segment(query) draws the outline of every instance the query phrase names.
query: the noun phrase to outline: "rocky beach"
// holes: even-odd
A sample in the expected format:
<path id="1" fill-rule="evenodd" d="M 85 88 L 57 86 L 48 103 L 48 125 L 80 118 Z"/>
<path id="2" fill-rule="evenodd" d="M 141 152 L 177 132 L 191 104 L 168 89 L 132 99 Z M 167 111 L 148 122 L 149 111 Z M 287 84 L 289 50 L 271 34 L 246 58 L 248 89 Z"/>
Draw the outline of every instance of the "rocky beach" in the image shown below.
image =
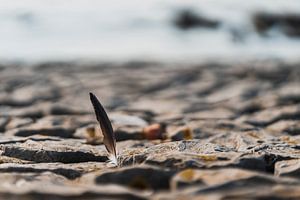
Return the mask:
<path id="1" fill-rule="evenodd" d="M 286 62 L 270 59 L 265 61 L 225 62 L 180 63 L 146 62 L 47 62 L 36 64 L 12 63 L 0 64 L 0 199 L 191 199 L 227 200 L 232 199 L 300 199 L 300 64 L 296 62 Z M 88 96 L 89 92 L 95 93 L 107 111 L 116 135 L 119 165 L 116 167 L 107 162 L 107 152 L 103 144 L 103 137 L 96 119 Z"/>

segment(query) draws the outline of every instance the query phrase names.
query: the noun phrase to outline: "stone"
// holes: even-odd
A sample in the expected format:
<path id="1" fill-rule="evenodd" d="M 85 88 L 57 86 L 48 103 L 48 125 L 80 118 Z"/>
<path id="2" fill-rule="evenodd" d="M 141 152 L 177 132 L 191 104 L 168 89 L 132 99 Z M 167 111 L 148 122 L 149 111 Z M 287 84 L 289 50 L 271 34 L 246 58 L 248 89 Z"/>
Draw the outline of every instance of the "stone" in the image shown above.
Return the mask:
<path id="1" fill-rule="evenodd" d="M 5 199 L 110 199 L 285 199 L 300 199 L 299 162 L 300 157 L 299 112 L 299 80 L 300 72 L 299 63 L 274 60 L 253 61 L 238 62 L 168 63 L 122 62 L 92 63 L 86 62 L 30 64 L 4 64 L 5 68 L 0 74 L 0 180 L 0 198 Z M 118 167 L 109 164 L 100 127 L 95 117 L 88 96 L 89 91 L 98 95 L 110 118 L 117 140 Z"/>
<path id="2" fill-rule="evenodd" d="M 107 172 L 100 175 L 95 180 L 97 184 L 112 184 L 112 183 L 116 184 L 125 185 L 131 188 L 139 190 L 161 190 L 170 188 L 170 180 L 175 171 L 169 170 L 163 170 L 152 167 L 144 166 L 140 166 L 138 167 L 134 167 L 124 168 L 120 170 L 111 172 Z"/>
<path id="3" fill-rule="evenodd" d="M 174 24 L 179 28 L 183 30 L 200 27 L 211 28 L 216 28 L 220 24 L 218 21 L 214 20 L 207 19 L 203 17 L 199 16 L 193 12 L 189 10 L 184 10 L 179 13 L 174 21 Z"/>
<path id="4" fill-rule="evenodd" d="M 26 141 L 22 143 L 10 144 L 4 144 L 0 145 L 0 150 L 1 148 L 2 153 L 1 155 L 32 161 L 39 163 L 48 162 L 58 162 L 67 163 L 86 162 L 91 161 L 106 162 L 107 158 L 104 152 L 99 149 L 93 148 L 95 149 L 90 149 L 88 145 L 81 144 L 78 142 L 72 141 L 66 142 L 68 141 L 45 141 L 41 142 L 41 141 L 26 140 Z M 103 154 L 99 154 L 101 151 Z"/>
<path id="5" fill-rule="evenodd" d="M 164 124 L 152 124 L 143 128 L 143 138 L 150 140 L 162 139 L 166 138 L 165 137 L 164 133 L 165 135 L 166 125 Z"/>
<path id="6" fill-rule="evenodd" d="M 52 105 L 49 109 L 48 113 L 49 112 L 52 115 L 80 115 L 89 114 L 90 112 L 83 110 L 76 109 L 71 107 L 68 107 L 60 105 Z"/>
<path id="7" fill-rule="evenodd" d="M 275 27 L 285 34 L 291 37 L 299 37 L 300 35 L 299 24 L 300 26 L 300 16 L 296 14 L 287 14 L 283 15 L 283 14 L 262 13 L 261 13 L 257 13 L 253 18 L 253 24 L 254 24 L 257 31 L 258 32 L 262 34 L 267 35 L 268 31 L 270 31 L 270 29 L 275 28 Z"/>
<path id="8" fill-rule="evenodd" d="M 0 132 L 4 132 L 7 124 L 9 121 L 9 119 L 5 117 L 0 117 Z"/>
<path id="9" fill-rule="evenodd" d="M 240 180 L 252 177 L 253 176 L 258 175 L 258 173 L 250 171 L 240 169 L 232 168 L 226 168 L 228 169 L 208 170 L 186 169 L 177 173 L 173 178 L 171 183 L 173 191 L 189 185 L 196 185 L 200 184 L 202 187 L 205 186 L 213 186 L 226 183 L 232 181 Z"/>
<path id="10" fill-rule="evenodd" d="M 172 141 L 176 141 L 185 140 L 193 139 L 193 131 L 188 127 L 182 127 L 176 130 L 172 133 L 171 133 L 169 137 L 170 137 Z"/>
<path id="11" fill-rule="evenodd" d="M 246 122 L 256 126 L 267 126 L 272 124 L 278 121 L 283 120 L 296 120 L 300 118 L 300 110 L 299 106 L 295 105 L 290 105 L 292 106 L 286 106 L 279 108 L 273 108 L 256 113 L 249 118 Z"/>
<path id="12" fill-rule="evenodd" d="M 61 116 L 57 117 L 50 116 L 48 117 L 44 117 L 35 121 L 35 122 L 30 124 L 25 127 L 15 128 L 16 129 L 11 129 L 5 134 L 10 135 L 12 135 L 26 137 L 33 135 L 37 135 L 54 136 L 64 138 L 72 138 L 76 137 L 74 135 L 76 131 L 76 128 L 83 125 L 91 123 L 91 119 L 86 119 L 83 117 L 80 118 L 68 117 Z"/>
<path id="13" fill-rule="evenodd" d="M 115 115 L 111 115 L 110 120 L 111 118 L 112 123 L 116 124 L 118 126 L 124 125 L 129 126 L 134 126 L 143 127 L 148 125 L 148 123 L 144 120 L 138 117 L 134 116 L 127 115 L 121 114 L 113 114 Z"/>
<path id="14" fill-rule="evenodd" d="M 16 118 L 18 117 L 10 119 L 5 128 L 8 130 L 11 129 L 18 128 L 30 125 L 31 124 L 34 122 L 31 118 Z"/>
<path id="15" fill-rule="evenodd" d="M 27 164 L 26 166 L 18 164 L 4 163 L 6 164 L 0 164 L 0 172 L 3 173 L 37 173 L 50 172 L 61 175 L 69 179 L 73 179 L 77 178 L 81 176 L 81 174 L 80 172 L 70 168 L 60 167 L 61 166 L 54 167 L 48 164 L 44 166 L 43 165 L 31 164 Z"/>
<path id="16" fill-rule="evenodd" d="M 141 199 L 145 199 L 149 196 L 145 193 L 141 192 L 137 193 L 126 188 L 115 185 L 102 185 L 96 186 L 92 184 L 83 183 L 79 182 L 76 184 L 74 184 L 69 180 L 60 175 L 54 174 L 50 172 L 44 172 L 39 175 L 32 173 L 19 174 L 9 173 L 0 173 L 1 180 L 6 180 L 5 183 L 0 184 L 1 191 L 0 193 L 0 197 L 8 197 L 11 199 L 25 199 L 23 198 L 34 199 L 48 198 L 55 199 L 64 199 L 68 198 L 75 199 L 81 199 L 118 198 L 135 199 L 139 200 Z M 14 191 L 18 191 L 17 193 Z"/>
<path id="17" fill-rule="evenodd" d="M 282 120 L 275 123 L 274 123 L 267 127 L 268 130 L 278 135 L 284 133 L 288 135 L 299 135 L 300 133 L 300 120 Z"/>
<path id="18" fill-rule="evenodd" d="M 277 176 L 283 177 L 287 176 L 291 177 L 300 178 L 300 159 L 293 159 L 291 160 L 287 160 L 276 162 L 275 166 L 275 170 L 274 174 Z"/>

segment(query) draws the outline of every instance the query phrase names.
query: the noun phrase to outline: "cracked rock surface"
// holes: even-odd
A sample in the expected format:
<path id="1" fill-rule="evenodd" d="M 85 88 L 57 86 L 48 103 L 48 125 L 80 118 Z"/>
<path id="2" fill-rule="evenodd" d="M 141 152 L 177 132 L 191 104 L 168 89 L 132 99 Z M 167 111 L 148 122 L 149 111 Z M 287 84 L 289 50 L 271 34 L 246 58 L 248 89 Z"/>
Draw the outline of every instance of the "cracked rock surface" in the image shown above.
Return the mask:
<path id="1" fill-rule="evenodd" d="M 10 64 L 3 65 L 0 76 L 0 198 L 7 199 L 156 199 L 207 199 L 217 200 L 240 199 L 300 199 L 300 63 L 287 63 L 269 60 L 238 63 L 171 64 L 148 62 L 106 63 L 76 63 Z M 103 136 L 96 121 L 88 96 L 90 90 L 97 95 L 109 114 L 116 136 L 120 167 L 115 167 L 107 162 L 107 153 L 103 144 Z"/>

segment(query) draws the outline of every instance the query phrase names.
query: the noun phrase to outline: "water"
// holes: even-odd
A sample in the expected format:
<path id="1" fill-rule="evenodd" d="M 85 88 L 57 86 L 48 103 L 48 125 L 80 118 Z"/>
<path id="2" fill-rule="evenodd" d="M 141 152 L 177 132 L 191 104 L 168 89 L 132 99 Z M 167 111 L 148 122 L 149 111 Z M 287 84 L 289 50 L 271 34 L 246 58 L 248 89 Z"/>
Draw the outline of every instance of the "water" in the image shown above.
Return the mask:
<path id="1" fill-rule="evenodd" d="M 91 59 L 99 60 L 132 59 L 193 60 L 209 58 L 265 58 L 298 59 L 300 50 L 300 40 L 288 37 L 277 30 L 272 30 L 269 37 L 263 37 L 256 33 L 251 22 L 252 15 L 259 11 L 278 13 L 300 13 L 300 1 L 296 0 L 253 0 L 249 1 L 233 0 L 196 0 L 149 0 L 145 1 L 137 0 L 118 1 L 114 0 L 106 1 L 90 0 L 0 0 L 0 60 L 12 60 L 33 61 L 56 60 Z M 179 30 L 171 23 L 177 11 L 185 8 L 191 9 L 205 17 L 221 21 L 221 26 L 216 29 L 199 28 L 186 31 Z M 238 33 L 241 37 L 238 41 L 234 39 L 233 33 Z"/>

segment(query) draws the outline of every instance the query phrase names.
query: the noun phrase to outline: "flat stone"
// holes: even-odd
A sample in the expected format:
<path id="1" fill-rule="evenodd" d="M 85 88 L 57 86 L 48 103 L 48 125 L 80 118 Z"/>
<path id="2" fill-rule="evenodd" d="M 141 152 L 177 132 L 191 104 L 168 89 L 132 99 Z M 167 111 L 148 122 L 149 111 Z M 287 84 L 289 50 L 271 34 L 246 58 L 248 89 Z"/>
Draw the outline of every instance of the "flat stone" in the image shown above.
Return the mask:
<path id="1" fill-rule="evenodd" d="M 6 128 L 6 130 L 17 128 L 18 128 L 30 125 L 31 124 L 34 122 L 33 119 L 29 118 L 16 118 L 18 117 L 10 119 L 5 128 Z"/>
<path id="2" fill-rule="evenodd" d="M 267 127 L 267 131 L 268 130 L 278 135 L 284 133 L 290 135 L 300 135 L 300 120 L 282 120 L 275 123 L 274 123 Z"/>
<path id="3" fill-rule="evenodd" d="M 88 173 L 95 171 L 100 170 L 107 167 L 107 163 L 91 162 L 87 162 L 85 163 L 73 163 L 69 164 L 59 163 L 40 163 L 36 164 L 36 163 L 32 164 L 28 163 L 26 165 L 22 164 L 10 163 L 6 163 L 0 164 L 0 172 L 3 173 L 18 173 L 22 174 L 27 173 L 35 173 L 40 174 L 45 172 L 49 172 L 64 176 L 65 177 L 69 179 L 75 179 L 81 177 L 83 174 Z"/>
<path id="4" fill-rule="evenodd" d="M 174 191 L 174 196 L 163 194 L 156 196 L 159 198 L 171 199 L 179 195 L 183 198 L 191 197 L 205 199 L 212 199 L 216 198 L 216 192 L 223 198 L 227 198 L 236 197 L 241 198 L 245 196 L 251 199 L 268 198 L 298 198 L 300 193 L 296 192 L 299 187 L 300 182 L 297 180 L 285 178 L 277 178 L 272 176 L 244 170 L 228 168 L 230 169 L 206 170 L 201 170 L 187 169 L 178 173 L 172 180 L 172 187 Z M 292 192 L 293 193 L 283 192 L 285 190 Z M 195 186 L 190 188 L 189 186 Z"/>
<path id="5" fill-rule="evenodd" d="M 26 198 L 33 199 L 39 199 L 47 197 L 53 199 L 63 199 L 67 198 L 76 199 L 83 199 L 116 198 L 135 199 L 139 200 L 144 199 L 148 196 L 150 196 L 145 193 L 141 192 L 137 193 L 133 191 L 126 188 L 115 185 L 96 185 L 78 182 L 75 184 L 69 180 L 62 176 L 49 172 L 44 172 L 39 175 L 32 173 L 27 173 L 23 174 L 17 173 L 1 173 L 0 175 L 1 179 L 6 181 L 0 184 L 0 197 L 8 197 L 11 199 L 22 199 Z"/>
<path id="6" fill-rule="evenodd" d="M 275 167 L 275 172 L 274 172 L 276 176 L 288 176 L 298 178 L 300 178 L 300 159 L 293 159 L 291 160 L 287 160 L 276 162 Z"/>
<path id="7" fill-rule="evenodd" d="M 26 137 L 33 135 L 37 135 L 54 136 L 64 138 L 74 138 L 73 134 L 74 135 L 77 128 L 83 126 L 83 125 L 91 123 L 91 121 L 89 118 L 85 119 L 86 118 L 82 117 L 78 119 L 74 117 L 69 117 L 61 116 L 57 117 L 51 116 L 47 116 L 49 117 L 44 117 L 38 120 L 34 123 L 32 123 L 24 127 L 12 129 L 6 132 L 6 135 L 10 135 Z"/>
<path id="8" fill-rule="evenodd" d="M 36 162 L 38 163 L 47 162 L 58 162 L 67 163 L 86 162 L 91 161 L 106 162 L 107 158 L 104 152 L 104 149 L 90 148 L 90 146 L 82 144 L 78 142 L 54 141 L 37 141 L 27 140 L 23 143 L 9 144 L 2 144 L 0 147 L 2 151 L 2 155 Z"/>
<path id="9" fill-rule="evenodd" d="M 134 116 L 127 115 L 121 114 L 112 114 L 110 118 L 112 122 L 118 126 L 124 125 L 129 126 L 134 126 L 143 127 L 148 125 L 148 123 L 144 120 L 138 117 Z"/>
<path id="10" fill-rule="evenodd" d="M 296 120 L 300 118 L 300 110 L 299 106 L 295 105 L 291 105 L 293 106 L 287 106 L 279 108 L 274 108 L 266 110 L 256 113 L 247 120 L 248 123 L 258 126 L 266 126 L 281 120 Z"/>
<path id="11" fill-rule="evenodd" d="M 52 105 L 51 105 L 49 109 L 45 112 L 47 112 L 52 115 L 83 115 L 91 113 L 85 110 L 80 110 L 73 107 L 62 105 L 64 106 L 60 105 L 54 105 L 56 104 Z"/>
<path id="12" fill-rule="evenodd" d="M 138 166 L 140 167 L 135 167 L 123 168 L 117 171 L 107 172 L 102 174 L 98 176 L 95 180 L 97 184 L 112 184 L 112 183 L 116 184 L 125 185 L 132 188 L 139 190 L 156 190 L 169 189 L 170 185 L 170 180 L 175 171 L 169 170 L 165 170 L 152 167 L 144 166 Z"/>
<path id="13" fill-rule="evenodd" d="M 208 170 L 187 169 L 179 172 L 173 177 L 171 185 L 172 185 L 172 189 L 175 190 L 188 185 L 199 185 L 203 187 L 208 186 L 215 186 L 221 184 L 228 183 L 228 182 L 240 180 L 252 177 L 259 174 L 255 172 L 240 169 L 232 168 L 226 168 L 228 169 Z"/>

